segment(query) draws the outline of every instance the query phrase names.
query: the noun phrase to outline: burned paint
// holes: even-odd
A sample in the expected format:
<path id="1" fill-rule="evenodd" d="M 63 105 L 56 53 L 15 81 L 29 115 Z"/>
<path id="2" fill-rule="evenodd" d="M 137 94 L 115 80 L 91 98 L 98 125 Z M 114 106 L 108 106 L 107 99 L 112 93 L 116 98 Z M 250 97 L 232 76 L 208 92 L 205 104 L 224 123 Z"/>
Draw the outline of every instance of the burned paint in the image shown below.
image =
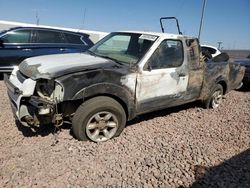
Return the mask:
<path id="1" fill-rule="evenodd" d="M 134 110 L 136 109 L 135 104 L 135 100 L 134 96 L 135 88 L 136 74 L 134 71 L 134 67 L 127 66 L 123 65 L 118 66 L 110 61 L 110 66 L 104 67 L 100 69 L 74 73 L 65 75 L 60 77 L 55 80 L 60 83 L 65 90 L 64 95 L 64 101 L 69 101 L 80 100 L 84 101 L 95 96 L 106 95 L 110 96 L 121 101 L 126 108 L 126 110 L 128 113 L 128 117 L 129 119 L 133 118 L 135 113 Z"/>

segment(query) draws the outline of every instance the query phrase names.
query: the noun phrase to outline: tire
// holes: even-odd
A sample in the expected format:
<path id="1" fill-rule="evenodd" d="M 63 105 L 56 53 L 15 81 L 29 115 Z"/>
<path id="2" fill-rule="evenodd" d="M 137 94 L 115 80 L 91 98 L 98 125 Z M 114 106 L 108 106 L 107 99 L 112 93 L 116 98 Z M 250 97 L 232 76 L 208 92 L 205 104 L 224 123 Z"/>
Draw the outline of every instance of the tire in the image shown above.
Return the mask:
<path id="1" fill-rule="evenodd" d="M 214 109 L 216 108 L 221 104 L 223 95 L 223 87 L 219 84 L 217 84 L 211 91 L 210 95 L 209 96 L 203 103 L 204 103 L 204 107 L 208 109 L 208 108 L 212 108 Z"/>
<path id="2" fill-rule="evenodd" d="M 73 133 L 77 139 L 84 141 L 90 140 L 96 142 L 103 142 L 108 140 L 116 136 L 119 136 L 125 126 L 126 122 L 126 114 L 122 106 L 115 100 L 109 97 L 101 96 L 90 99 L 85 102 L 77 109 L 75 114 L 73 118 L 72 127 Z"/>

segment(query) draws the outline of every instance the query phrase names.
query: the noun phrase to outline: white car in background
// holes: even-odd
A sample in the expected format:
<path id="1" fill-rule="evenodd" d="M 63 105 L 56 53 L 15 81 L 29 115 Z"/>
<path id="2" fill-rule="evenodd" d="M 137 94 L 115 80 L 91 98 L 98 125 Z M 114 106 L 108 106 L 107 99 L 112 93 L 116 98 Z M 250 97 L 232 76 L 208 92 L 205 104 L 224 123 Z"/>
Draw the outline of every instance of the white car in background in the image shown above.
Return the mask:
<path id="1" fill-rule="evenodd" d="M 211 58 L 215 57 L 220 54 L 221 54 L 221 51 L 217 48 L 213 46 L 207 45 L 201 45 L 201 49 L 203 54 L 210 54 L 212 57 Z"/>

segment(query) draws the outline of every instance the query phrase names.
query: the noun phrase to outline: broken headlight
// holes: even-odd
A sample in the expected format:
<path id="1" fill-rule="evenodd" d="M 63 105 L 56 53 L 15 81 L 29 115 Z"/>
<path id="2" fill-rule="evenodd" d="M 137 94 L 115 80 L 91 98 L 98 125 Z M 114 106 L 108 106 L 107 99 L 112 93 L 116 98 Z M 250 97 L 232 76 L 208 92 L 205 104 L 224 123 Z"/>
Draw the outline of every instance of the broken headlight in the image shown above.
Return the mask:
<path id="1" fill-rule="evenodd" d="M 54 85 L 55 85 L 53 80 L 40 80 L 37 82 L 36 89 L 37 93 L 40 97 L 44 98 L 48 97 L 52 97 L 51 96 L 54 90 Z"/>
<path id="2" fill-rule="evenodd" d="M 42 98 L 44 98 L 50 100 L 56 99 L 58 101 L 62 100 L 63 96 L 63 87 L 58 83 L 53 80 L 50 80 L 42 79 L 38 81 L 36 87 L 37 94 Z"/>

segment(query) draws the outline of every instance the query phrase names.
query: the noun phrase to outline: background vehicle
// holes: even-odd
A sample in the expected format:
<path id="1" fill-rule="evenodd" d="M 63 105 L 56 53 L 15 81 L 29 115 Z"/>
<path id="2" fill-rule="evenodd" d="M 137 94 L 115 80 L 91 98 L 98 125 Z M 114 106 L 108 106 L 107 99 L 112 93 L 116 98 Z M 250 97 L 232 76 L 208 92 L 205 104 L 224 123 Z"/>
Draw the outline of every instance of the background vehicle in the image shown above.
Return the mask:
<path id="1" fill-rule="evenodd" d="M 210 60 L 215 61 L 213 60 L 217 61 L 216 59 L 212 60 L 214 58 L 219 55 L 223 53 L 224 56 L 226 56 L 226 53 L 222 52 L 215 47 L 207 45 L 201 45 L 202 54 L 205 56 L 205 60 L 208 61 Z M 243 59 L 238 59 L 238 58 L 234 60 L 236 62 L 240 64 L 246 68 L 245 71 L 245 72 L 242 82 L 243 80 L 244 85 L 247 85 L 250 81 L 250 54 L 247 58 Z M 227 59 L 226 57 L 227 61 L 229 59 L 229 55 Z M 219 59 L 218 63 L 220 61 Z"/>
<path id="2" fill-rule="evenodd" d="M 217 48 L 213 46 L 207 45 L 201 45 L 201 49 L 202 53 L 203 54 L 209 59 L 210 59 L 219 55 L 220 53 L 221 55 L 221 51 Z"/>
<path id="3" fill-rule="evenodd" d="M 7 31 L 0 32 L 0 72 L 10 72 L 14 69 L 12 67 L 17 65 L 26 58 L 35 56 L 53 54 L 66 53 L 83 52 L 92 46 L 93 46 L 93 42 L 89 39 L 89 35 L 82 33 L 59 30 L 46 28 L 32 27 L 20 27 L 16 28 L 13 28 Z"/>
<path id="4" fill-rule="evenodd" d="M 243 66 L 245 66 L 246 70 L 245 68 L 245 73 L 243 79 L 243 81 L 244 85 L 249 86 L 250 86 L 250 59 L 248 58 L 246 59 L 242 59 L 234 60 L 239 63 Z"/>

